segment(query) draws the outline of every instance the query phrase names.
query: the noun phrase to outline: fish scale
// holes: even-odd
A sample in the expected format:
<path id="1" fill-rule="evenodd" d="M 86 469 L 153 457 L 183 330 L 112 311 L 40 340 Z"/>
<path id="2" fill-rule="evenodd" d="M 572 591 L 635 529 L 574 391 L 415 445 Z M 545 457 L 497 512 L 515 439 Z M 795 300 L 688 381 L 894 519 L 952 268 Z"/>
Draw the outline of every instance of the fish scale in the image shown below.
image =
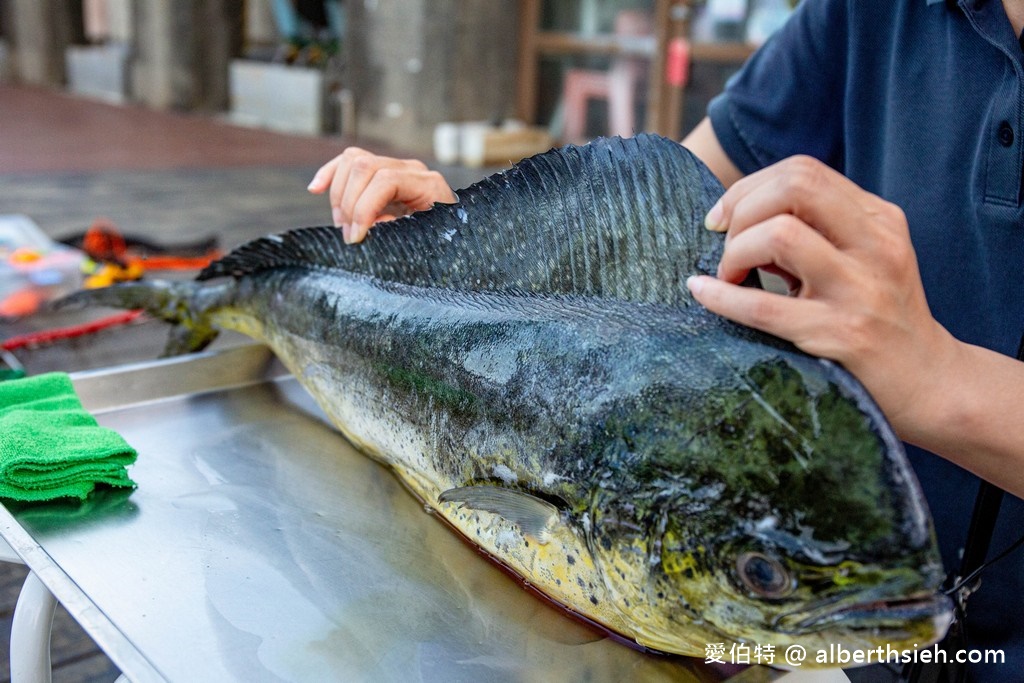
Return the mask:
<path id="1" fill-rule="evenodd" d="M 189 351 L 209 342 L 218 327 L 238 330 L 269 344 L 351 443 L 388 466 L 437 516 L 546 596 L 644 648 L 703 657 L 708 642 L 860 648 L 925 646 L 941 638 L 950 618 L 949 601 L 937 591 L 943 575 L 927 508 L 899 441 L 866 390 L 840 366 L 802 353 L 786 342 L 724 320 L 695 305 L 684 285 L 687 274 L 714 272 L 723 238 L 702 228 L 702 217 L 723 190 L 706 168 L 679 144 L 652 135 L 552 150 L 458 193 L 459 201 L 375 227 L 363 244 L 351 246 L 330 226 L 297 230 L 245 244 L 207 269 L 196 283 L 137 283 L 75 295 L 75 301 L 144 308 L 176 324 L 169 351 Z"/>

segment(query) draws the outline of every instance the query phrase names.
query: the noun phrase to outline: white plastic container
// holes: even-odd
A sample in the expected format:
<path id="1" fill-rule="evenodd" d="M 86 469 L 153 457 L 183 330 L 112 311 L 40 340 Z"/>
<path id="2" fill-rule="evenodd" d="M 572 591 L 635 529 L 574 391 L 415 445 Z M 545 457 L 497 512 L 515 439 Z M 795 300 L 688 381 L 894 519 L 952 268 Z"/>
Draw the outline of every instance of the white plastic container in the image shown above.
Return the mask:
<path id="1" fill-rule="evenodd" d="M 433 137 L 434 151 L 434 155 L 437 161 L 442 164 L 451 165 L 458 162 L 460 153 L 460 146 L 459 142 L 460 132 L 458 123 L 445 122 L 439 124 L 435 127 Z"/>

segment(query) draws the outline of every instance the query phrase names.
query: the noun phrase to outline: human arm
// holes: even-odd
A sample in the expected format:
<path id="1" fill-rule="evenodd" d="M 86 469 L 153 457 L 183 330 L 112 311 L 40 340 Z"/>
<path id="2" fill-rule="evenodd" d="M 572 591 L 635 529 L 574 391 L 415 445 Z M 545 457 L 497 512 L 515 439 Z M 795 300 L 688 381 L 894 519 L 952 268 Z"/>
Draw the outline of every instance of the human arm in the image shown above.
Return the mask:
<path id="1" fill-rule="evenodd" d="M 328 193 L 334 225 L 342 228 L 346 243 L 360 242 L 374 223 L 394 218 L 414 211 L 430 208 L 435 202 L 454 203 L 457 198 L 440 173 L 430 170 L 423 162 L 413 159 L 400 159 L 378 155 L 357 147 L 349 147 L 318 170 L 308 187 L 309 192 L 316 194 Z"/>
<path id="2" fill-rule="evenodd" d="M 717 279 L 702 275 L 687 282 L 697 301 L 718 314 L 789 340 L 804 351 L 840 362 L 867 387 L 902 439 L 939 455 L 1024 498 L 1024 364 L 986 349 L 958 341 L 933 318 L 926 301 L 905 216 L 899 208 L 862 189 L 838 173 L 808 157 L 794 157 L 738 181 L 708 215 L 709 227 L 729 232 Z M 751 268 L 768 266 L 791 274 L 797 286 L 792 297 L 738 286 Z"/>
<path id="3" fill-rule="evenodd" d="M 713 128 L 710 118 L 705 117 L 686 137 L 681 143 L 701 160 L 727 189 L 743 176 L 742 172 L 736 167 L 721 145 Z"/>

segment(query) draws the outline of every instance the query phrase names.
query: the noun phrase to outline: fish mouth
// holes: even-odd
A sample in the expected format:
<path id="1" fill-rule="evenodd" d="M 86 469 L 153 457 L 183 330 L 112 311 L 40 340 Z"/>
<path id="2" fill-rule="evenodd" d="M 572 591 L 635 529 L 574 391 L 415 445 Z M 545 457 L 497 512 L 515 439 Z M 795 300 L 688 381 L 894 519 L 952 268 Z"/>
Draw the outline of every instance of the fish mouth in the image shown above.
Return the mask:
<path id="1" fill-rule="evenodd" d="M 870 598 L 844 605 L 837 604 L 839 600 L 831 601 L 808 612 L 786 614 L 780 617 L 777 625 L 782 632 L 801 633 L 837 628 L 856 631 L 867 630 L 887 632 L 897 632 L 920 628 L 922 624 L 934 624 L 936 635 L 941 635 L 953 619 L 952 602 L 948 597 L 940 593 L 922 592 L 911 596 L 887 599 L 883 598 Z"/>

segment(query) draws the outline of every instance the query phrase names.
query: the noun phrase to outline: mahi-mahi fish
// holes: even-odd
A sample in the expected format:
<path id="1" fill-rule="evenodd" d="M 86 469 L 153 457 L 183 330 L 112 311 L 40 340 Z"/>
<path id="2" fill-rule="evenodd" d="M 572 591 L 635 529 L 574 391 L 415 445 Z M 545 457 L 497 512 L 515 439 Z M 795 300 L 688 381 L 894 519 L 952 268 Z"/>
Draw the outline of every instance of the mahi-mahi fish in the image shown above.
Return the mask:
<path id="1" fill-rule="evenodd" d="M 199 282 L 141 283 L 78 294 L 78 301 L 143 308 L 175 324 L 168 347 L 172 354 L 202 348 L 222 329 L 238 330 L 269 345 L 346 437 L 365 453 L 390 466 L 401 480 L 463 536 L 558 604 L 649 650 L 702 657 L 716 643 L 821 649 L 835 643 L 851 649 L 922 647 L 941 638 L 950 620 L 950 602 L 938 591 L 943 575 L 929 512 L 899 440 L 864 388 L 839 365 L 804 354 L 785 342 L 714 316 L 693 301 L 683 283 L 691 273 L 714 273 L 724 238 L 703 228 L 703 216 L 724 189 L 707 169 L 677 142 L 643 135 L 551 150 L 459 192 L 458 201 L 377 226 L 361 245 L 345 245 L 340 231 L 329 226 L 301 229 L 248 242 L 200 273 Z"/>

